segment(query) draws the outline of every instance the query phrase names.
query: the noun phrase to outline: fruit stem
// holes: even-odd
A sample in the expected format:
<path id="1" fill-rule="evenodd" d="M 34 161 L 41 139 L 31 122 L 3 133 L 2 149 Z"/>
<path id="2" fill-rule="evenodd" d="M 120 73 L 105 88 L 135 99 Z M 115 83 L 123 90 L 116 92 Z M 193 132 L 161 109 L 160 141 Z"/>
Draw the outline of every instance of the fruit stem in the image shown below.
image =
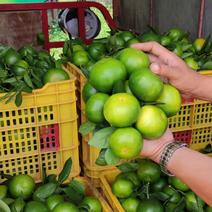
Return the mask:
<path id="1" fill-rule="evenodd" d="M 149 187 L 150 183 L 148 182 L 146 185 L 146 191 L 147 199 L 149 199 L 150 198 L 149 193 Z"/>

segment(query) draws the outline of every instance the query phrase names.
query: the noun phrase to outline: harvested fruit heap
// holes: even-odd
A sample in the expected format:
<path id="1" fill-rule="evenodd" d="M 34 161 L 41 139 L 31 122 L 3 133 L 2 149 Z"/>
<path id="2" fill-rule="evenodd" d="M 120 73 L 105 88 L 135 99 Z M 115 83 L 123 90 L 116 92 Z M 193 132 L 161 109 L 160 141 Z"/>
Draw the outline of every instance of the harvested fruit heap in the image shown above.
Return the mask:
<path id="1" fill-rule="evenodd" d="M 199 70 L 212 69 L 212 42 L 210 36 L 206 38 L 198 38 L 194 40 L 189 39 L 189 34 L 183 30 L 178 28 L 173 28 L 162 34 L 151 28 L 150 30 L 141 34 L 135 34 L 131 32 L 127 31 L 111 31 L 111 35 L 106 38 L 94 40 L 91 45 L 87 46 L 81 41 L 79 39 L 66 41 L 64 45 L 62 58 L 63 62 L 70 61 L 76 65 L 81 68 L 85 75 L 88 76 L 92 64 L 105 56 L 110 56 L 116 54 L 117 51 L 124 48 L 130 47 L 130 45 L 135 43 L 151 41 L 155 41 L 172 51 L 180 57 L 193 69 L 198 71 Z"/>
<path id="2" fill-rule="evenodd" d="M 186 184 L 176 177 L 172 176 L 168 176 L 161 172 L 159 165 L 150 160 L 142 159 L 138 159 L 132 162 L 123 164 L 118 167 L 122 172 L 118 174 L 114 180 L 111 185 L 111 189 L 113 193 L 118 199 L 121 205 L 126 212 L 146 212 L 150 211 L 159 212 L 180 211 L 178 212 L 186 211 L 197 212 L 204 211 L 208 212 L 212 210 L 212 208 L 208 206 L 193 192 L 189 188 Z"/>
<path id="3" fill-rule="evenodd" d="M 13 48 L 9 46 L 0 45 L 0 93 L 3 93 L 0 98 L 0 102 L 5 100 L 5 103 L 9 103 L 15 99 L 15 105 L 20 106 L 22 102 L 22 92 L 32 93 L 33 89 L 42 88 L 44 84 L 48 82 L 52 82 L 69 79 L 69 75 L 62 69 L 60 60 L 56 61 L 54 59 L 48 52 L 44 51 L 37 51 L 31 46 L 25 46 L 21 48 L 17 51 Z"/>
<path id="4" fill-rule="evenodd" d="M 97 197 L 85 195 L 85 187 L 81 182 L 76 179 L 72 179 L 68 184 L 63 184 L 67 179 L 70 173 L 71 169 L 72 163 L 71 159 L 68 159 L 65 164 L 61 173 L 57 176 L 53 174 L 46 176 L 44 172 L 44 178 L 42 184 L 36 185 L 33 179 L 28 175 L 19 175 L 13 176 L 3 175 L 9 179 L 0 185 L 0 212 L 48 212 L 50 211 L 55 212 L 77 212 L 81 211 L 102 212 L 102 206 L 100 202 Z"/>
<path id="5" fill-rule="evenodd" d="M 94 130 L 95 133 L 88 144 L 102 149 L 96 163 L 102 165 L 116 164 L 121 159 L 131 159 L 139 155 L 143 145 L 143 139 L 156 139 L 162 136 L 166 130 L 168 125 L 168 117 L 175 115 L 180 110 L 181 104 L 181 98 L 180 94 L 176 88 L 168 84 L 164 84 L 162 80 L 149 69 L 149 58 L 145 53 L 139 50 L 131 48 L 126 48 L 117 52 L 114 57 L 109 57 L 101 59 L 92 66 L 89 76 L 88 81 L 85 85 L 83 91 L 83 95 L 85 103 L 85 113 L 88 121 L 81 126 L 80 131 L 83 135 Z"/>

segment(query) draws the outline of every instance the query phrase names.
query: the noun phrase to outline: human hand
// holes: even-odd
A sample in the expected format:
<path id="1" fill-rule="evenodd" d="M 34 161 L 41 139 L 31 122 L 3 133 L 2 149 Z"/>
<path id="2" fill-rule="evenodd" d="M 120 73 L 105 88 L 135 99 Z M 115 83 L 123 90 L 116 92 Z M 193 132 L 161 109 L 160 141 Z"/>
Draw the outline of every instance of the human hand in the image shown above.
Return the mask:
<path id="1" fill-rule="evenodd" d="M 149 159 L 153 160 L 158 163 L 160 159 L 160 156 L 165 146 L 169 143 L 174 142 L 174 138 L 172 133 L 170 129 L 167 129 L 166 131 L 160 138 L 152 140 L 146 140 L 145 138 L 143 146 L 141 153 L 141 156 L 151 158 Z"/>
<path id="2" fill-rule="evenodd" d="M 193 94 L 195 94 L 195 90 L 198 84 L 201 75 L 197 73 L 188 67 L 185 62 L 174 53 L 165 48 L 156 42 L 145 42 L 147 43 L 143 43 L 133 44 L 131 47 L 142 50 L 142 51 L 150 53 L 149 54 L 150 61 L 151 63 L 150 68 L 153 72 L 157 74 L 163 78 L 165 77 L 168 81 L 168 83 L 169 83 L 176 87 L 181 93 L 184 98 L 194 97 Z"/>

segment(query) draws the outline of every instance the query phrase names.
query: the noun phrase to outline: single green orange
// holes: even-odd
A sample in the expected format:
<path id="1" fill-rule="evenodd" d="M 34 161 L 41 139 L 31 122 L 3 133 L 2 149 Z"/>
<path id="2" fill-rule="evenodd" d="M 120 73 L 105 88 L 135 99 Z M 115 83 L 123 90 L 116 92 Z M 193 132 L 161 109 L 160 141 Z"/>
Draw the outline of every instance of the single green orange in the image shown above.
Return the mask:
<path id="1" fill-rule="evenodd" d="M 54 212 L 77 212 L 81 211 L 77 208 L 77 206 L 72 203 L 68 202 L 63 202 L 59 204 L 51 211 Z"/>
<path id="2" fill-rule="evenodd" d="M 198 70 L 200 68 L 197 61 L 192 57 L 187 57 L 185 60 L 186 64 L 192 69 L 194 70 Z"/>
<path id="3" fill-rule="evenodd" d="M 126 127 L 130 126 L 134 123 L 136 122 L 140 109 L 140 105 L 138 101 L 133 95 L 126 93 L 118 93 L 109 97 L 104 106 L 104 114 L 105 118 L 112 126 L 119 127 Z"/>
<path id="4" fill-rule="evenodd" d="M 87 117 L 89 121 L 96 123 L 101 123 L 105 121 L 105 118 L 103 112 L 104 105 L 109 97 L 109 95 L 102 93 L 96 93 L 90 97 L 86 103 L 85 108 L 85 112 Z"/>
<path id="5" fill-rule="evenodd" d="M 66 80 L 70 79 L 69 75 L 68 74 L 65 70 L 56 68 L 52 69 L 49 69 L 44 75 L 43 80 L 44 84 L 48 83 L 49 82 L 54 82 Z"/>
<path id="6" fill-rule="evenodd" d="M 202 207 L 205 205 L 205 202 L 200 198 L 193 192 L 192 191 L 188 191 L 185 195 L 185 199 L 186 207 L 187 211 L 191 212 L 196 211 L 198 211 L 198 204 L 200 203 Z"/>
<path id="7" fill-rule="evenodd" d="M 82 95 L 84 102 L 88 102 L 86 101 L 93 95 L 97 93 L 97 90 L 89 83 L 91 82 L 86 82 L 84 86 L 82 91 Z"/>
<path id="8" fill-rule="evenodd" d="M 93 196 L 86 196 L 83 200 L 81 204 L 81 206 L 87 206 L 89 208 L 88 211 L 89 212 L 101 212 L 102 210 L 102 206 L 100 200 Z"/>
<path id="9" fill-rule="evenodd" d="M 154 199 L 145 199 L 141 200 L 141 201 L 137 209 L 137 212 L 164 212 L 164 209 L 162 203 L 161 204 L 158 200 Z"/>
<path id="10" fill-rule="evenodd" d="M 45 204 L 41 202 L 37 201 L 31 201 L 29 202 L 25 205 L 24 212 L 49 212 L 49 210 Z"/>
<path id="11" fill-rule="evenodd" d="M 152 184 L 151 185 L 151 190 L 155 192 L 159 192 L 163 190 L 163 188 L 167 185 L 167 181 L 165 177 L 160 177 L 157 181 Z"/>
<path id="12" fill-rule="evenodd" d="M 172 186 L 168 185 L 167 185 L 163 188 L 162 192 L 168 196 L 169 198 L 169 202 L 177 204 L 181 199 L 182 197 L 180 193 L 175 190 Z"/>
<path id="13" fill-rule="evenodd" d="M 137 171 L 137 174 L 140 180 L 144 182 L 148 182 L 153 183 L 159 180 L 161 173 L 161 171 L 160 166 L 152 161 L 148 160 L 142 160 L 142 162 L 140 162 L 139 167 Z"/>
<path id="14" fill-rule="evenodd" d="M 125 80 L 127 75 L 127 73 L 125 67 L 119 60 L 112 58 L 105 58 L 98 61 L 98 62 L 94 64 L 91 70 L 90 77 L 90 82 L 98 91 L 106 93 L 110 93 L 112 90 L 115 82 L 116 82 L 120 80 Z"/>
<path id="15" fill-rule="evenodd" d="M 21 59 L 19 53 L 13 49 L 11 47 L 4 55 L 3 62 L 4 60 L 4 62 L 7 66 L 11 66 L 15 64 L 17 61 Z"/>
<path id="16" fill-rule="evenodd" d="M 112 191 L 116 197 L 117 196 L 119 198 L 128 198 L 133 192 L 133 190 L 134 186 L 132 182 L 126 179 L 118 179 L 114 181 L 112 185 Z"/>
<path id="17" fill-rule="evenodd" d="M 172 42 L 170 37 L 166 35 L 165 35 L 161 37 L 160 40 L 161 45 L 165 46 L 169 46 L 171 43 Z"/>
<path id="18" fill-rule="evenodd" d="M 129 180 L 133 183 L 135 187 L 138 187 L 141 183 L 140 179 L 138 177 L 137 173 L 134 171 L 130 171 L 128 172 L 122 172 L 116 176 L 116 179 L 120 179 L 120 178 Z"/>
<path id="19" fill-rule="evenodd" d="M 129 79 L 129 85 L 130 89 L 135 96 L 141 100 L 147 102 L 151 102 L 157 100 L 162 92 L 163 88 L 163 83 L 161 79 L 158 76 L 151 72 L 151 70 L 147 68 L 143 68 L 139 70 L 132 73 Z"/>
<path id="20" fill-rule="evenodd" d="M 13 176 L 11 180 L 9 182 L 8 188 L 10 193 L 13 198 L 17 198 L 22 197 L 20 198 L 26 199 L 30 198 L 32 194 L 34 191 L 35 187 L 35 183 L 32 177 L 28 175 L 16 175 L 18 176 Z"/>
<path id="21" fill-rule="evenodd" d="M 140 202 L 137 198 L 131 197 L 130 197 L 126 199 L 122 202 L 121 206 L 122 204 L 123 209 L 127 212 L 137 212 L 137 209 Z"/>
<path id="22" fill-rule="evenodd" d="M 85 66 L 89 61 L 88 53 L 86 51 L 82 50 L 78 51 L 77 51 L 73 53 L 72 62 L 77 66 Z"/>
<path id="23" fill-rule="evenodd" d="M 169 117 L 176 115 L 180 110 L 181 106 L 181 96 L 178 90 L 173 86 L 168 84 L 164 84 L 164 87 L 162 92 L 158 99 L 155 101 L 158 103 L 160 103 L 156 106 L 162 109 L 166 114 Z"/>
<path id="24" fill-rule="evenodd" d="M 126 42 L 129 41 L 129 40 L 134 38 L 135 37 L 133 33 L 129 31 L 121 31 L 123 32 L 119 32 L 121 33 L 119 34 L 122 39 Z"/>
<path id="25" fill-rule="evenodd" d="M 106 52 L 106 48 L 104 44 L 99 42 L 95 42 L 91 44 L 88 48 L 88 52 L 92 59 L 96 60 L 96 61 L 100 59 L 104 56 Z"/>
<path id="26" fill-rule="evenodd" d="M 135 129 L 131 127 L 127 127 L 129 128 L 119 128 L 114 131 L 111 135 L 108 140 L 109 144 L 109 147 L 114 154 L 120 158 L 127 159 L 131 159 L 134 157 L 138 156 L 142 148 L 143 144 L 143 142 L 141 134 Z"/>
<path id="27" fill-rule="evenodd" d="M 195 49 L 197 52 L 201 51 L 203 47 L 205 44 L 206 40 L 203 38 L 199 38 L 195 39 L 195 41 L 193 43 L 193 45 Z"/>
<path id="28" fill-rule="evenodd" d="M 146 54 L 140 50 L 132 48 L 126 48 L 122 50 L 121 51 L 118 55 L 118 59 L 124 64 L 129 75 L 135 71 L 140 69 L 142 68 L 146 68 L 148 67 L 150 63 L 147 54 Z"/>
<path id="29" fill-rule="evenodd" d="M 62 195 L 56 194 L 55 194 L 51 195 L 51 196 L 47 198 L 46 203 L 46 204 L 49 209 L 49 210 L 53 210 L 57 205 L 65 201 L 64 200 L 64 199 Z"/>
<path id="30" fill-rule="evenodd" d="M 125 47 L 131 47 L 132 44 L 135 44 L 140 42 L 138 38 L 133 38 L 129 40 L 128 40 L 125 45 L 127 46 Z"/>
<path id="31" fill-rule="evenodd" d="M 147 139 L 156 139 L 162 136 L 166 130 L 168 125 L 168 120 L 166 114 L 159 108 L 155 106 L 151 105 L 144 105 L 140 110 L 136 124 L 136 128 L 140 131 L 143 137 Z"/>
<path id="32" fill-rule="evenodd" d="M 178 178 L 174 176 L 173 177 L 169 177 L 169 184 L 170 184 L 175 188 L 181 191 L 185 191 L 184 192 L 189 190 L 189 187 Z"/>

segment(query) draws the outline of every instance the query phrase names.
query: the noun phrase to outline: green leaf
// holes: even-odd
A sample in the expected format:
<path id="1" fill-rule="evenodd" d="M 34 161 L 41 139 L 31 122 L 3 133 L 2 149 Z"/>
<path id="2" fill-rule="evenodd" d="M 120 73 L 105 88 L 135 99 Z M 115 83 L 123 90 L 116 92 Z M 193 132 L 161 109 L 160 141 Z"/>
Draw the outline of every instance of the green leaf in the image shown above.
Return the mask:
<path id="1" fill-rule="evenodd" d="M 124 163 L 116 167 L 123 172 L 127 172 L 136 171 L 138 169 L 139 165 L 137 162 L 126 162 L 128 163 Z"/>
<path id="2" fill-rule="evenodd" d="M 70 158 L 68 159 L 67 159 L 62 170 L 59 175 L 58 180 L 58 184 L 61 185 L 69 176 L 71 171 L 72 165 L 72 159 Z"/>
<path id="3" fill-rule="evenodd" d="M 18 108 L 22 103 L 22 93 L 20 92 L 18 92 L 15 99 L 15 103 Z"/>
<path id="4" fill-rule="evenodd" d="M 0 199 L 0 211 L 5 212 L 11 212 L 10 208 L 9 207 L 4 201 Z"/>
<path id="5" fill-rule="evenodd" d="M 108 148 L 105 153 L 105 160 L 108 165 L 114 165 L 118 163 L 118 161 L 119 163 L 121 159 L 114 154 L 111 150 L 111 149 Z"/>
<path id="6" fill-rule="evenodd" d="M 12 204 L 15 200 L 11 198 L 8 197 L 1 199 L 8 205 Z"/>
<path id="7" fill-rule="evenodd" d="M 24 80 L 28 87 L 29 86 L 31 88 L 33 88 L 34 87 L 32 82 L 30 78 L 28 73 L 27 73 L 25 74 L 24 75 Z"/>
<path id="8" fill-rule="evenodd" d="M 108 142 L 107 140 L 110 135 L 114 132 L 115 128 L 113 127 L 109 127 L 101 129 L 100 130 L 95 133 L 94 133 L 93 137 L 89 140 L 89 145 L 102 149 L 103 148 L 107 148 L 108 146 Z"/>
<path id="9" fill-rule="evenodd" d="M 14 92 L 11 96 L 10 94 L 10 97 L 6 100 L 5 104 L 7 104 L 11 102 L 15 97 L 15 96 L 18 94 Z"/>
<path id="10" fill-rule="evenodd" d="M 107 165 L 106 161 L 105 160 L 105 153 L 107 149 L 102 149 L 99 154 L 98 158 L 96 159 L 95 164 L 100 165 L 98 166 L 103 166 Z"/>
<path id="11" fill-rule="evenodd" d="M 45 199 L 52 195 L 55 191 L 57 187 L 57 184 L 53 183 L 50 182 L 50 183 L 45 184 L 41 186 L 36 189 L 33 195 L 33 199 L 39 201 L 45 201 Z"/>
<path id="12" fill-rule="evenodd" d="M 82 124 L 81 125 L 79 129 L 79 132 L 84 136 L 94 131 L 94 130 L 96 126 L 96 124 L 89 121 L 86 122 Z"/>
<path id="13" fill-rule="evenodd" d="M 74 179 L 73 179 L 67 187 L 63 189 L 63 190 L 67 196 L 68 199 L 72 202 L 76 204 L 82 203 L 81 202 L 85 196 L 85 189 L 84 185 L 83 185 L 78 181 Z"/>
<path id="14" fill-rule="evenodd" d="M 195 194 L 195 197 L 197 202 L 198 212 L 204 212 L 202 205 L 201 199 L 197 196 Z"/>
<path id="15" fill-rule="evenodd" d="M 57 175 L 55 174 L 50 174 L 52 175 L 48 175 L 46 178 L 46 182 L 49 183 L 50 182 L 57 183 Z"/>

